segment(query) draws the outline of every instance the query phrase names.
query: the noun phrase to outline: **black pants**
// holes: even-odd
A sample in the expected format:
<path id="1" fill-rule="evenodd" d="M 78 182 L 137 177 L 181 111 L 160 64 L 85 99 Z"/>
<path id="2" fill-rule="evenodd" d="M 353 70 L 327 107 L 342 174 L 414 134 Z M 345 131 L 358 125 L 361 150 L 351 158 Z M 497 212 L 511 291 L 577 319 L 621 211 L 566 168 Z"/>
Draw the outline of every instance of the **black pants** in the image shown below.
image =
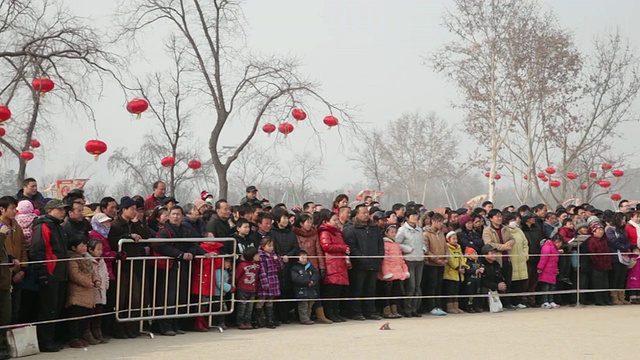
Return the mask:
<path id="1" fill-rule="evenodd" d="M 395 280 L 391 281 L 383 281 L 383 289 L 385 297 L 400 297 L 404 296 L 404 288 L 402 280 Z M 383 299 L 383 305 L 386 306 L 397 305 L 401 305 L 402 299 Z"/>
<path id="2" fill-rule="evenodd" d="M 343 296 L 346 292 L 347 286 L 343 285 L 331 284 L 324 284 L 323 287 L 323 297 L 330 299 L 339 298 Z M 327 300 L 322 303 L 326 311 L 335 313 L 339 311 L 340 307 L 340 301 L 336 300 Z"/>
<path id="3" fill-rule="evenodd" d="M 480 279 L 475 280 L 471 281 L 466 281 L 463 286 L 463 295 L 477 295 L 479 292 Z M 482 308 L 481 302 L 479 298 L 469 297 L 464 299 L 463 304 L 464 309 L 467 310 L 472 308 L 477 309 Z"/>
<path id="4" fill-rule="evenodd" d="M 83 332 L 87 329 L 88 323 L 88 319 L 70 320 L 68 326 L 69 340 L 72 341 L 82 339 Z M 68 315 L 71 317 L 78 317 L 90 315 L 92 311 L 92 309 L 74 305 L 68 308 Z"/>
<path id="5" fill-rule="evenodd" d="M 189 277 L 187 268 L 180 271 L 175 267 L 167 271 L 163 270 L 158 270 L 158 276 L 156 286 L 156 315 L 174 315 L 178 313 L 183 314 L 187 312 L 187 307 L 183 305 L 187 304 L 189 295 Z M 178 330 L 178 319 L 165 319 L 159 321 L 160 332 L 173 331 Z M 176 304 L 176 297 L 179 299 Z M 180 280 L 178 285 L 178 276 Z M 164 307 L 166 300 L 166 309 Z"/>
<path id="6" fill-rule="evenodd" d="M 427 265 L 424 266 L 423 283 L 423 289 L 422 293 L 426 296 L 439 296 L 442 294 L 442 290 L 444 271 L 444 266 L 433 266 Z M 435 308 L 442 308 L 442 298 L 426 298 L 423 302 L 424 308 L 424 312 L 429 312 Z"/>
<path id="7" fill-rule="evenodd" d="M 512 292 L 512 282 L 513 268 L 511 262 L 503 259 L 502 269 L 502 273 L 505 280 L 505 283 L 507 287 L 507 293 Z M 511 297 L 505 296 L 500 298 L 504 306 L 510 306 L 512 303 Z"/>
<path id="8" fill-rule="evenodd" d="M 592 270 L 592 288 L 596 290 L 599 289 L 609 289 L 609 277 L 607 271 L 597 270 Z M 610 302 L 608 298 L 609 294 L 607 291 L 602 291 L 594 293 L 594 302 L 597 304 L 602 304 Z"/>
<path id="9" fill-rule="evenodd" d="M 237 324 L 240 325 L 250 325 L 251 321 L 254 303 L 251 301 L 256 299 L 256 292 L 247 292 L 241 289 L 237 289 L 236 292 Z"/>
<path id="10" fill-rule="evenodd" d="M 460 292 L 460 284 L 462 284 L 458 281 L 452 280 L 445 280 L 447 279 L 443 280 L 443 294 L 448 296 L 450 297 L 446 298 L 446 303 L 449 304 L 458 302 L 458 296 Z"/>
<path id="11" fill-rule="evenodd" d="M 353 269 L 353 282 L 351 285 L 352 295 L 350 296 L 359 298 L 362 297 L 366 298 L 375 296 L 376 288 L 376 281 L 377 271 L 371 270 L 367 270 Z M 352 316 L 365 315 L 370 315 L 375 313 L 375 305 L 373 300 L 353 300 L 351 305 L 352 311 Z"/>
<path id="12" fill-rule="evenodd" d="M 12 284 L 13 287 L 11 291 L 11 322 L 14 324 L 18 324 L 19 322 L 22 293 L 21 284 Z"/>
<path id="13" fill-rule="evenodd" d="M 10 290 L 0 290 L 0 326 L 5 326 L 11 324 L 12 319 L 11 296 Z M 4 351 L 8 350 L 7 338 L 6 337 L 7 329 L 0 329 L 0 350 Z"/>
<path id="14" fill-rule="evenodd" d="M 512 281 L 511 286 L 511 293 L 522 293 L 526 292 L 527 287 L 528 283 L 528 280 L 518 280 L 516 281 Z M 521 296 L 523 297 L 516 297 L 512 298 L 512 303 L 515 304 L 522 304 L 528 302 L 528 300 L 526 296 Z"/>
<path id="15" fill-rule="evenodd" d="M 46 285 L 40 285 L 40 295 L 39 293 L 40 305 L 38 320 L 40 321 L 60 319 L 63 308 L 66 298 L 66 282 L 50 282 Z M 38 336 L 40 345 L 49 345 L 53 344 L 57 326 L 59 323 L 37 325 Z"/>
<path id="16" fill-rule="evenodd" d="M 615 259 L 612 264 L 613 268 L 609 273 L 610 278 L 609 279 L 609 286 L 613 289 L 617 289 L 622 290 L 626 289 L 626 286 L 628 269 L 625 265 L 621 264 Z"/>

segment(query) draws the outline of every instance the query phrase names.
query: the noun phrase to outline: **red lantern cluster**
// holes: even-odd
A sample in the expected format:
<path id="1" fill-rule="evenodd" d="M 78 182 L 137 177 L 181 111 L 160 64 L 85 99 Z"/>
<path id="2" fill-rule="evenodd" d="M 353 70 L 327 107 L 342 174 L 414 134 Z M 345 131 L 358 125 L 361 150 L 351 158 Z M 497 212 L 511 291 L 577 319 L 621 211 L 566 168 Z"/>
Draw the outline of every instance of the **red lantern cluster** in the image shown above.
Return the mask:
<path id="1" fill-rule="evenodd" d="M 20 153 L 20 158 L 26 162 L 27 162 L 33 159 L 34 158 L 34 154 L 30 151 L 24 151 Z"/>
<path id="2" fill-rule="evenodd" d="M 193 170 L 194 173 L 199 169 L 202 167 L 202 163 L 198 160 L 190 160 L 187 165 L 188 165 L 189 168 Z"/>
<path id="3" fill-rule="evenodd" d="M 602 170 L 607 171 L 612 169 L 612 164 L 608 163 L 605 163 L 601 165 Z"/>
<path id="4" fill-rule="evenodd" d="M 41 97 L 45 95 L 46 93 L 52 91 L 55 86 L 54 82 L 51 80 L 45 77 L 40 77 L 42 78 L 35 79 L 33 80 L 32 85 L 34 89 L 35 90 L 39 92 Z"/>
<path id="5" fill-rule="evenodd" d="M 616 202 L 620 201 L 622 198 L 623 197 L 619 194 L 615 193 L 613 194 L 612 194 L 610 198 L 612 198 L 610 199 Z"/>
<path id="6" fill-rule="evenodd" d="M 0 106 L 0 123 L 1 123 L 10 119 L 12 115 L 12 114 L 10 110 L 7 106 L 1 105 Z"/>
<path id="7" fill-rule="evenodd" d="M 168 157 L 164 157 L 161 161 L 161 164 L 162 166 L 167 168 L 171 167 L 175 165 L 175 158 L 171 156 L 166 156 Z"/>
<path id="8" fill-rule="evenodd" d="M 271 123 L 266 123 L 262 128 L 263 132 L 267 133 L 269 137 L 273 132 L 277 131 L 276 130 L 276 126 L 275 125 Z"/>
<path id="9" fill-rule="evenodd" d="M 624 175 L 624 171 L 619 169 L 612 171 L 612 175 L 617 178 L 622 177 Z"/>
<path id="10" fill-rule="evenodd" d="M 545 169 L 545 172 L 550 175 L 556 174 L 554 173 L 556 172 L 555 168 L 551 167 L 549 167 Z"/>
<path id="11" fill-rule="evenodd" d="M 574 172 L 570 172 L 566 174 L 566 177 L 571 180 L 574 180 L 578 178 L 578 174 Z"/>
<path id="12" fill-rule="evenodd" d="M 301 121 L 306 119 L 307 117 L 307 115 L 305 111 L 301 109 L 297 108 L 294 108 L 292 111 L 292 115 L 296 121 Z"/>
<path id="13" fill-rule="evenodd" d="M 561 182 L 558 180 L 551 180 L 549 183 L 550 186 L 554 188 L 557 188 L 561 186 Z"/>
<path id="14" fill-rule="evenodd" d="M 278 131 L 283 134 L 284 134 L 285 137 L 287 137 L 287 135 L 293 132 L 294 128 L 295 127 L 291 124 L 287 122 L 282 122 L 278 127 Z"/>
<path id="15" fill-rule="evenodd" d="M 100 155 L 101 155 L 107 151 L 107 144 L 102 141 L 95 139 L 94 140 L 90 140 L 86 142 L 85 146 L 85 150 L 90 154 L 94 155 L 94 160 L 96 161 L 98 160 Z"/>
<path id="16" fill-rule="evenodd" d="M 329 128 L 330 129 L 333 127 L 338 125 L 338 120 L 335 116 L 329 115 L 330 116 L 326 116 L 323 121 Z"/>

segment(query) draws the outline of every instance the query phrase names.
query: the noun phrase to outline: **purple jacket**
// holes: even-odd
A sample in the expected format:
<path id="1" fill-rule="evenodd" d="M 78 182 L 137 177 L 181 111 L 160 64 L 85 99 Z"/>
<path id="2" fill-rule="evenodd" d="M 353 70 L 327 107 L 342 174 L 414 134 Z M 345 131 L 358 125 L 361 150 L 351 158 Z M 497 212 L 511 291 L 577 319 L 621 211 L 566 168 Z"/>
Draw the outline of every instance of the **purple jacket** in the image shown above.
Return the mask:
<path id="1" fill-rule="evenodd" d="M 276 297 L 281 295 L 278 274 L 279 270 L 284 269 L 284 264 L 280 256 L 276 261 L 273 256 L 276 256 L 275 252 L 270 254 L 266 252 L 261 248 L 257 251 L 260 255 L 260 269 L 258 286 L 257 295 L 263 297 Z"/>
<path id="2" fill-rule="evenodd" d="M 547 240 L 544 244 L 541 250 L 541 257 L 537 268 L 543 272 L 539 274 L 538 281 L 539 281 L 551 284 L 556 284 L 556 280 L 558 271 L 559 252 L 555 245 L 553 241 Z"/>

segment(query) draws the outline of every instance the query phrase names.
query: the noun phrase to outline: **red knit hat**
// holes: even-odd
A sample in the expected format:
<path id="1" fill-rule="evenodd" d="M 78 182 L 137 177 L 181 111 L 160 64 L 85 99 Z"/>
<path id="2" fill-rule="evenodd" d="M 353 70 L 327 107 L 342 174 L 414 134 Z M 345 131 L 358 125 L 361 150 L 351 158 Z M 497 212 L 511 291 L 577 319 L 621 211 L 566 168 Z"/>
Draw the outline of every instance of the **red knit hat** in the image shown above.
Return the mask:
<path id="1" fill-rule="evenodd" d="M 465 248 L 465 254 L 468 255 L 475 254 L 477 253 L 475 249 L 469 246 Z"/>

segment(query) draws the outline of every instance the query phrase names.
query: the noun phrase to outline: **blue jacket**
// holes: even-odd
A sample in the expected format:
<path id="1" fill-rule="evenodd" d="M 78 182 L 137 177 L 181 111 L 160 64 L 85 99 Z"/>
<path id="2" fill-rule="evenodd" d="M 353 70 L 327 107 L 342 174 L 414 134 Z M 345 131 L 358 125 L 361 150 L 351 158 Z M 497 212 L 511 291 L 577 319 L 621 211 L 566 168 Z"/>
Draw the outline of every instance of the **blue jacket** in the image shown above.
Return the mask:
<path id="1" fill-rule="evenodd" d="M 225 295 L 230 291 L 232 287 L 230 283 L 229 282 L 230 277 L 229 272 L 222 268 L 218 268 L 217 270 L 216 268 L 216 296 L 220 298 L 220 291 L 222 287 L 223 289 Z"/>
<path id="2" fill-rule="evenodd" d="M 308 261 L 306 265 L 299 263 L 297 263 L 291 267 L 291 277 L 294 289 L 294 294 L 297 299 L 313 299 L 318 298 L 319 294 L 318 289 L 318 285 L 320 278 L 318 270 Z M 313 282 L 313 285 L 309 286 L 309 282 Z"/>

